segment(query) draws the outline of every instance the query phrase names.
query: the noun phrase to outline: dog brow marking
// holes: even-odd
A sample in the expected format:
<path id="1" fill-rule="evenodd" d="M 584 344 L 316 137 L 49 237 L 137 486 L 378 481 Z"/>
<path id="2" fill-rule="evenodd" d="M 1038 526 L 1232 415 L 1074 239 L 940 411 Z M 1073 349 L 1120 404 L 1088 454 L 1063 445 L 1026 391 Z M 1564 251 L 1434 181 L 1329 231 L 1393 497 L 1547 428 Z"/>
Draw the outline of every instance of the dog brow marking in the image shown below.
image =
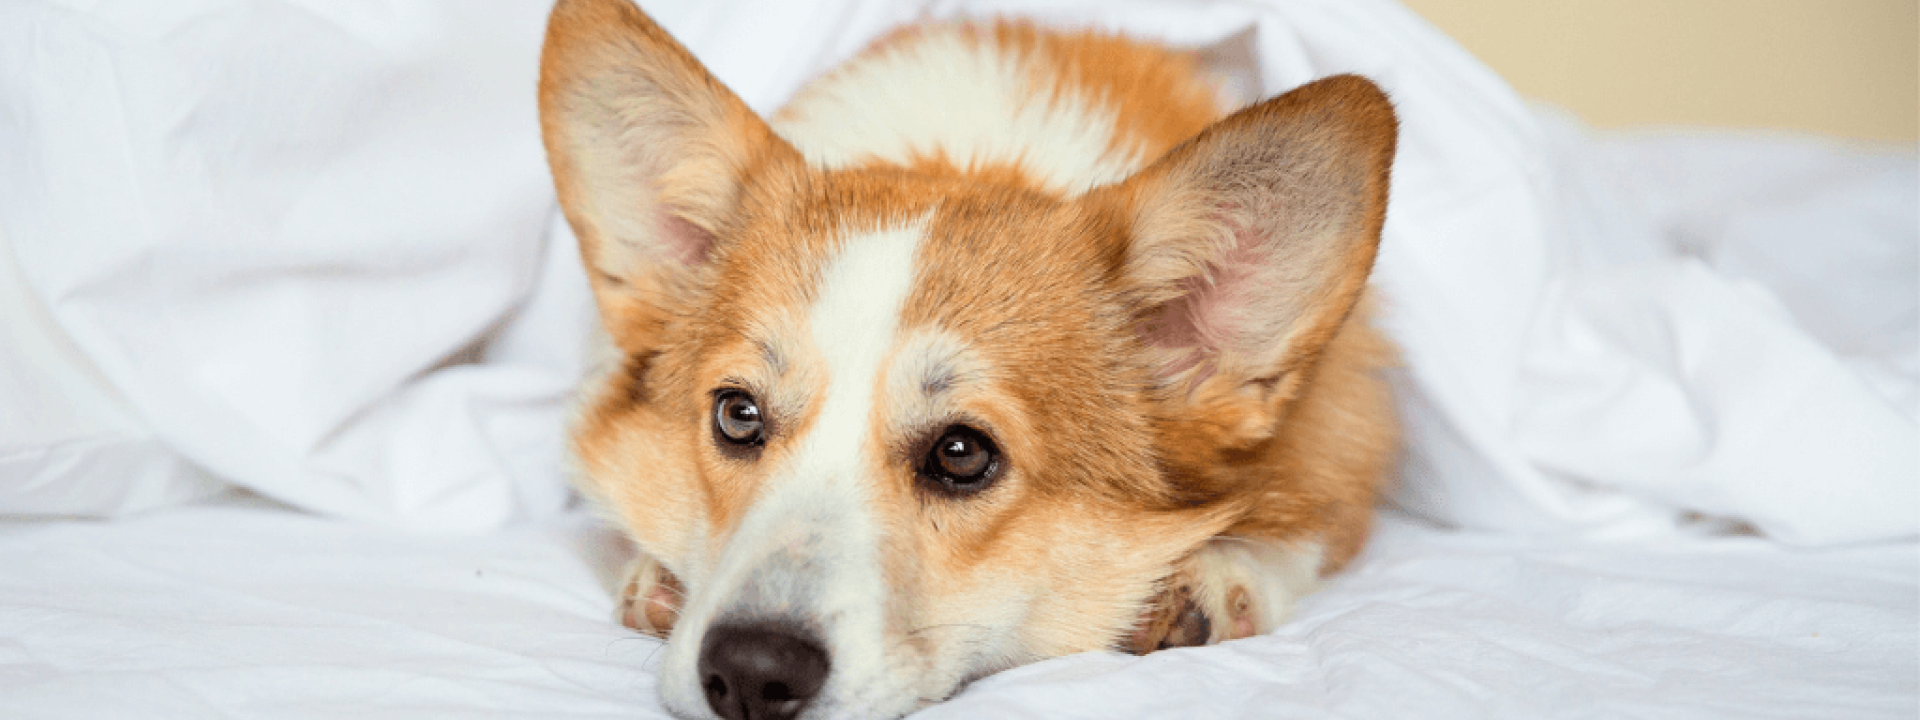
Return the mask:
<path id="1" fill-rule="evenodd" d="M 774 376 L 783 375 L 786 367 L 785 359 L 778 351 L 773 344 L 763 339 L 754 339 L 753 343 L 762 360 Z"/>
<path id="2" fill-rule="evenodd" d="M 943 359 L 933 364 L 928 370 L 921 384 L 922 393 L 929 397 L 937 396 L 951 389 L 956 381 L 956 370 L 951 363 Z"/>

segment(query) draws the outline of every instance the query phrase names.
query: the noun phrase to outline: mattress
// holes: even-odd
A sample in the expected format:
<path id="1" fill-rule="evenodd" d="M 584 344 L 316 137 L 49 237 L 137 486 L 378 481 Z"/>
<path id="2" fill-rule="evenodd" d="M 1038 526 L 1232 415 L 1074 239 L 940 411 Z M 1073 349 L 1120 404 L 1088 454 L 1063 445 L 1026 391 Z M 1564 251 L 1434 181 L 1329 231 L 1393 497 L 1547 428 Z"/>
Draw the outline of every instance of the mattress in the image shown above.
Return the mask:
<path id="1" fill-rule="evenodd" d="M 1300 606 L 1299 617 L 1269 636 L 1141 656 L 1099 652 L 1059 658 L 990 676 L 916 718 L 997 718 L 1543 718 L 1912 718 L 1916 708 L 1920 551 L 1911 545 L 1801 551 L 1749 536 L 1699 537 L 1690 542 L 1559 540 L 1442 530 L 1391 511 L 1358 563 Z M 0 529 L 0 717 L 26 718 L 663 718 L 649 670 L 662 643 L 611 623 L 610 576 L 623 551 L 616 534 L 587 515 L 574 515 L 472 537 L 430 535 L 323 519 L 254 498 L 226 498 L 115 522 L 13 522 Z"/>

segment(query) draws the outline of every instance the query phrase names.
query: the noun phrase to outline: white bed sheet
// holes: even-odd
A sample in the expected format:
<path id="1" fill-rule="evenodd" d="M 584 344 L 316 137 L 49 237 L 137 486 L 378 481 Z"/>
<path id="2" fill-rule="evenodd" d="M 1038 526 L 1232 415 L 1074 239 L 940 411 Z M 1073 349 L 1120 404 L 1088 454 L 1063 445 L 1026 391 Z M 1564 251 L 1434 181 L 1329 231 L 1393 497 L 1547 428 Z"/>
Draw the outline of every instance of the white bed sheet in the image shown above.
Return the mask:
<path id="1" fill-rule="evenodd" d="M 1338 717 L 1477 718 L 1603 717 L 1912 718 L 1920 708 L 1916 603 L 1920 601 L 1920 550 L 1909 544 L 1797 551 L 1751 536 L 1618 543 L 1443 531 L 1391 514 L 1354 569 L 1302 604 L 1299 618 L 1268 637 L 1149 655 L 1089 654 L 1052 660 L 989 677 L 920 718 Z M 470 538 L 426 535 L 320 518 L 253 500 L 224 500 L 122 521 L 15 521 L 0 527 L 0 718 L 665 718 L 654 697 L 650 666 L 659 644 L 612 624 L 606 577 L 619 558 L 615 535 L 583 515 Z"/>

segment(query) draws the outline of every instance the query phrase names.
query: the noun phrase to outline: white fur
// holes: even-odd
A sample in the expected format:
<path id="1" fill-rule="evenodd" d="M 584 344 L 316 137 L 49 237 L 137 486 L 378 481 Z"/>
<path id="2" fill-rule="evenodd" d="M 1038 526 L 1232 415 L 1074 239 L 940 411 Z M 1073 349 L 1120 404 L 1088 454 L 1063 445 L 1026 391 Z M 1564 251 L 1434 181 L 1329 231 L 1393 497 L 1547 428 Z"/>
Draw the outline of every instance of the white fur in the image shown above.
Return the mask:
<path id="1" fill-rule="evenodd" d="M 709 627 L 735 607 L 726 603 L 752 602 L 751 612 L 790 616 L 822 629 L 832 665 L 830 679 L 806 712 L 812 718 L 846 713 L 900 715 L 918 706 L 919 695 L 903 685 L 919 681 L 920 672 L 901 668 L 887 625 L 889 597 L 880 562 L 881 529 L 872 512 L 874 472 L 886 460 L 872 442 L 883 364 L 896 345 L 896 327 L 913 280 L 915 255 L 923 225 L 853 235 L 825 268 L 807 323 L 813 352 L 826 372 L 825 390 L 813 399 L 814 417 L 805 436 L 785 440 L 797 444 L 788 464 L 772 473 L 763 491 L 732 534 L 715 567 L 682 609 L 661 668 L 663 701 L 679 714 L 709 716 L 696 669 L 701 639 Z"/>
<path id="2" fill-rule="evenodd" d="M 956 164 L 1016 162 L 1048 189 L 1072 193 L 1125 178 L 1148 162 L 1141 151 L 1113 151 L 1116 111 L 1109 103 L 1042 77 L 1011 50 L 998 47 L 990 38 L 970 39 L 953 28 L 927 30 L 928 36 L 858 59 L 815 83 L 788 104 L 773 125 L 813 163 L 842 168 L 872 159 L 901 163 L 942 152 Z"/>
<path id="3" fill-rule="evenodd" d="M 873 693 L 906 678 L 887 662 L 886 601 L 891 595 L 883 580 L 877 553 L 881 542 L 874 518 L 862 512 L 873 505 L 864 492 L 874 480 L 867 473 L 885 460 L 872 441 L 882 364 L 895 344 L 900 315 L 912 285 L 916 250 L 923 233 L 923 222 L 909 227 L 850 238 L 825 272 L 810 320 L 813 343 L 825 361 L 829 379 L 813 430 L 796 456 L 796 470 L 800 477 L 828 477 L 857 488 L 861 497 L 848 499 L 847 514 L 860 516 L 851 526 L 832 528 L 841 555 L 858 557 L 855 568 L 834 568 L 835 579 L 824 585 L 823 610 L 838 610 L 827 639 L 833 658 L 833 675 L 809 712 L 818 712 L 848 700 L 848 692 Z"/>
<path id="4" fill-rule="evenodd" d="M 1214 538 L 1196 554 L 1194 570 L 1199 600 L 1210 611 L 1216 640 L 1222 638 L 1229 629 L 1227 606 L 1231 589 L 1237 586 L 1245 588 L 1256 605 L 1255 633 L 1266 633 L 1293 617 L 1296 601 L 1317 589 L 1324 556 L 1324 545 L 1311 542 L 1291 544 L 1226 536 Z"/>

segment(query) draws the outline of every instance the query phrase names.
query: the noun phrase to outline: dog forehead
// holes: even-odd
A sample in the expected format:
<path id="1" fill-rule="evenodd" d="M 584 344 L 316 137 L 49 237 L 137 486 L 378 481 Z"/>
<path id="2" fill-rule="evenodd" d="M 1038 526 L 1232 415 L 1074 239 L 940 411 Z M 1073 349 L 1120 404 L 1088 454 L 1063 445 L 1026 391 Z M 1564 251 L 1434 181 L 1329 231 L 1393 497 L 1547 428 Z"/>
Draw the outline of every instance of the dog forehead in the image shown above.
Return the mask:
<path id="1" fill-rule="evenodd" d="M 944 202 L 930 220 L 919 266 L 920 277 L 906 314 L 908 325 L 940 326 L 970 336 L 994 326 L 1040 329 L 1062 309 L 1060 305 L 1100 301 L 1112 292 L 1105 281 L 1119 257 L 1114 239 L 1101 232 L 1101 225 L 1073 204 L 1010 189 L 1002 192 L 973 193 Z"/>
<path id="2" fill-rule="evenodd" d="M 793 431 L 790 459 L 784 474 L 794 478 L 855 477 L 865 475 L 876 457 L 874 422 L 876 413 L 887 400 L 883 384 L 901 341 L 902 312 L 914 290 L 917 258 L 927 234 L 925 216 L 841 228 L 808 259 L 815 266 L 803 276 L 804 287 L 782 294 L 791 300 L 786 306 L 757 308 L 744 334 L 762 387 L 777 410 L 796 420 L 787 426 Z"/>
<path id="3" fill-rule="evenodd" d="M 867 345 L 840 346 L 851 340 L 874 342 L 888 331 L 939 325 L 956 317 L 1021 311 L 1013 306 L 1063 288 L 1056 277 L 1032 286 L 1039 275 L 1056 274 L 1048 266 L 1071 272 L 1078 259 L 1061 262 L 1062 233 L 1049 229 L 1050 207 L 1018 192 L 995 193 L 941 179 L 891 172 L 842 172 L 829 174 L 776 210 L 760 212 L 725 258 L 709 302 L 719 322 L 784 356 L 817 350 L 822 355 Z M 997 302 L 981 303 L 979 297 L 997 297 Z"/>
<path id="4" fill-rule="evenodd" d="M 878 371 L 897 334 L 902 312 L 916 280 L 916 257 L 925 237 L 925 217 L 887 227 L 848 232 L 818 273 L 817 287 L 806 313 L 808 332 L 815 352 L 821 357 L 833 379 L 871 378 Z"/>
<path id="5" fill-rule="evenodd" d="M 828 421 L 842 453 L 853 443 L 880 446 L 901 441 L 900 431 L 920 430 L 945 418 L 1008 419 L 1040 396 L 1059 394 L 1087 380 L 1106 379 L 1095 367 L 1113 360 L 1117 295 L 1110 285 L 1118 260 L 1097 216 L 1087 216 L 1069 199 L 1012 187 L 879 168 L 828 173 L 778 207 L 769 204 L 744 243 L 727 257 L 727 279 L 712 297 L 733 315 L 720 333 L 741 342 L 709 371 L 741 377 L 767 394 L 766 400 L 796 436 L 830 429 L 822 412 L 831 398 L 841 414 Z M 981 417 L 981 403 L 994 405 L 993 417 Z M 863 414 L 854 419 L 849 401 L 856 398 Z"/>

